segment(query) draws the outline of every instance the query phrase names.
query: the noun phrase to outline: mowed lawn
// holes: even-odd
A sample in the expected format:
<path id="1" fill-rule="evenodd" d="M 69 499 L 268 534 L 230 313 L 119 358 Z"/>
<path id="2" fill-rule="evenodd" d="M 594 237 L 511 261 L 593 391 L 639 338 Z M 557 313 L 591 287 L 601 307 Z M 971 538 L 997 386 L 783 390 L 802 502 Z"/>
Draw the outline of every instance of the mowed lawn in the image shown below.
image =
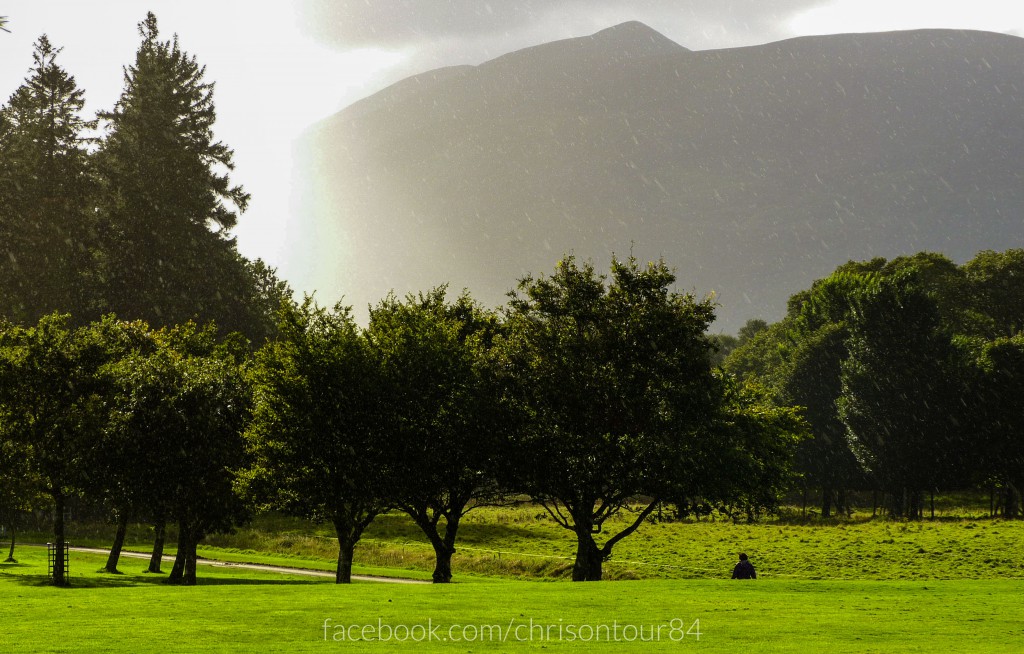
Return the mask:
<path id="1" fill-rule="evenodd" d="M 123 576 L 98 574 L 103 557 L 72 553 L 72 588 L 60 589 L 45 586 L 45 549 L 19 547 L 17 565 L 0 564 L 0 651 L 137 652 L 251 651 L 256 652 L 511 652 L 533 650 L 630 652 L 634 651 L 713 652 L 1020 652 L 1024 646 L 1024 621 L 1020 620 L 1024 581 L 1017 579 L 883 581 L 761 579 L 753 582 L 654 579 L 586 584 L 469 578 L 448 586 L 360 583 L 339 587 L 327 580 L 208 567 L 200 568 L 200 585 L 190 588 L 163 586 L 158 576 L 142 574 L 143 561 L 122 561 Z M 360 637 L 389 636 L 389 641 L 352 640 Z"/>

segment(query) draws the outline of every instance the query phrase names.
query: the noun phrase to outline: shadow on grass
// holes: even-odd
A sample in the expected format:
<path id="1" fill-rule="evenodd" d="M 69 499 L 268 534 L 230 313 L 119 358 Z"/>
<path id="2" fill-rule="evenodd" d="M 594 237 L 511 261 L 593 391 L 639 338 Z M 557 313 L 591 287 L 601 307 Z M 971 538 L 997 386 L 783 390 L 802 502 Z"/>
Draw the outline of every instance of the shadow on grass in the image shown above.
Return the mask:
<path id="1" fill-rule="evenodd" d="M 392 540 L 399 544 L 404 540 L 413 542 L 420 541 L 430 545 L 420 528 L 415 525 L 407 515 L 396 513 L 378 515 L 367 529 L 364 535 L 367 539 L 382 540 Z M 541 538 L 535 529 L 510 523 L 487 523 L 464 520 L 459 527 L 458 535 L 461 542 L 470 543 L 489 542 L 496 539 L 505 539 L 511 537 L 518 537 L 534 539 Z"/>
<path id="2" fill-rule="evenodd" d="M 903 517 L 899 518 L 886 515 L 855 514 L 851 516 L 834 516 L 823 518 L 816 514 L 809 514 L 805 516 L 784 514 L 769 520 L 764 520 L 761 524 L 775 524 L 788 526 L 839 527 L 865 525 L 872 523 L 896 525 L 905 524 L 925 525 L 931 523 L 956 523 L 973 522 L 994 524 L 999 522 L 1002 518 L 985 515 L 937 515 L 933 518 L 927 514 L 921 518 L 914 519 Z"/>
<path id="3" fill-rule="evenodd" d="M 62 587 L 67 590 L 84 589 L 109 589 L 139 587 L 165 587 L 169 589 L 188 587 L 175 584 L 167 584 L 165 575 L 136 576 L 118 575 L 107 576 L 72 577 L 69 586 Z M 332 580 L 321 578 L 258 579 L 239 577 L 208 577 L 198 576 L 196 586 L 287 586 L 321 584 Z M 36 574 L 18 574 L 14 575 L 4 575 L 2 579 L 25 587 L 49 587 L 53 584 L 48 576 Z"/>
<path id="4" fill-rule="evenodd" d="M 561 540 L 565 537 L 561 530 L 553 533 L 552 538 L 543 533 L 538 533 L 536 529 L 505 523 L 477 523 L 467 522 L 460 526 L 458 534 L 460 543 L 468 544 L 482 544 L 502 542 L 514 537 L 532 541 L 545 540 L 543 541 Z"/>

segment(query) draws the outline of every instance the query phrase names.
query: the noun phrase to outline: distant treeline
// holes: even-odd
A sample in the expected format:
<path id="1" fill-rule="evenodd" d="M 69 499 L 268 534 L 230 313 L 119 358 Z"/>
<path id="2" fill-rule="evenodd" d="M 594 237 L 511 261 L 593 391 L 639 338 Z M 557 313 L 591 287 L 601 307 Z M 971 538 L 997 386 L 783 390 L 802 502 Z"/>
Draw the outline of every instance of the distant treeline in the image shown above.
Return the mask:
<path id="1" fill-rule="evenodd" d="M 884 491 L 890 516 L 921 517 L 926 493 L 983 486 L 997 492 L 999 509 L 1005 517 L 1020 517 L 1024 475 L 1024 271 L 1024 249 L 1003 252 L 983 251 L 960 267 L 941 254 L 924 252 L 887 261 L 849 262 L 790 299 L 786 318 L 770 326 L 761 321 L 751 321 L 738 337 L 721 337 L 725 371 L 769 389 L 775 403 L 800 407 L 814 435 L 798 447 L 796 468 L 805 486 L 822 490 L 821 515 L 846 510 L 845 489 L 875 489 Z"/>

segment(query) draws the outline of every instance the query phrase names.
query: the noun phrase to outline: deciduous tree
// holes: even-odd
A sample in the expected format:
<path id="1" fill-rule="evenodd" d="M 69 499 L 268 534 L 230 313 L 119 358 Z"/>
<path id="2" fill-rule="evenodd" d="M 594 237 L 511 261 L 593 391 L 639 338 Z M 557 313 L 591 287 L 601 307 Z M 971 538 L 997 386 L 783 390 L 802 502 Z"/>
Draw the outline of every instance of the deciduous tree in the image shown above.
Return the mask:
<path id="1" fill-rule="evenodd" d="M 517 438 L 516 473 L 525 491 L 542 504 L 558 523 L 575 534 L 578 544 L 572 579 L 579 581 L 601 580 L 603 564 L 617 543 L 635 531 L 648 516 L 686 480 L 702 476 L 711 479 L 717 472 L 705 466 L 722 400 L 721 382 L 712 374 L 709 355 L 712 346 L 705 332 L 713 317 L 712 302 L 670 290 L 675 278 L 662 261 L 642 268 L 635 260 L 613 261 L 610 281 L 596 274 L 591 265 L 579 265 L 570 257 L 559 263 L 552 277 L 524 278 L 510 301 L 505 366 L 510 375 L 510 395 L 530 421 Z M 643 506 L 626 527 L 599 544 L 596 539 L 610 519 L 638 499 Z"/>
<path id="2" fill-rule="evenodd" d="M 279 339 L 267 344 L 258 352 L 252 375 L 255 391 L 254 417 L 246 435 L 252 464 L 243 481 L 249 495 L 287 513 L 333 524 L 339 541 L 336 583 L 350 583 L 354 548 L 365 529 L 379 513 L 387 509 L 387 432 L 381 427 L 389 420 L 382 410 L 382 386 L 378 366 L 349 310 L 338 305 L 332 312 L 318 307 L 309 298 L 300 306 L 283 307 Z"/>
<path id="3" fill-rule="evenodd" d="M 397 507 L 409 514 L 427 537 L 435 551 L 436 563 L 433 575 L 434 583 L 446 583 L 452 579 L 451 560 L 461 519 L 472 509 L 498 501 L 502 495 L 497 483 L 496 467 L 502 464 L 501 455 L 507 421 L 503 419 L 499 390 L 491 370 L 489 353 L 498 330 L 498 318 L 477 305 L 465 294 L 448 304 L 444 287 L 400 301 L 391 295 L 371 310 L 368 337 L 386 382 L 385 403 L 386 438 L 389 445 L 390 495 Z"/>

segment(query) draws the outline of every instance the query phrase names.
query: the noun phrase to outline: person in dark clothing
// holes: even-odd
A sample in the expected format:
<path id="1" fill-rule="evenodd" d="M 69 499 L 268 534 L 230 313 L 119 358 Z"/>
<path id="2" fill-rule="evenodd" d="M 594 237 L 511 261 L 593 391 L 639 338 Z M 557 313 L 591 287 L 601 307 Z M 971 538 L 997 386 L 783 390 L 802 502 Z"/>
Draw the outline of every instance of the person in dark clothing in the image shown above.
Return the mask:
<path id="1" fill-rule="evenodd" d="M 756 572 L 754 566 L 749 562 L 748 557 L 745 553 L 739 553 L 739 561 L 734 568 L 732 575 L 732 579 L 756 579 Z"/>

